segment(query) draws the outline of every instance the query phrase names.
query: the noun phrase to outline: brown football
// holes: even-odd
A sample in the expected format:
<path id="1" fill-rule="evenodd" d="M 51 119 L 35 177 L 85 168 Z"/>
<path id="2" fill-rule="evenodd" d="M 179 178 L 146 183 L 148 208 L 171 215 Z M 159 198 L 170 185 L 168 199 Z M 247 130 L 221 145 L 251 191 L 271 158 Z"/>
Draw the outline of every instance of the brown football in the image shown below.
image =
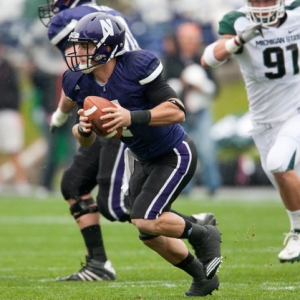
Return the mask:
<path id="1" fill-rule="evenodd" d="M 98 135 L 107 138 L 111 138 L 116 139 L 121 137 L 123 130 L 123 128 L 121 127 L 114 131 L 110 133 L 107 132 L 108 128 L 103 128 L 102 125 L 110 121 L 111 119 L 106 120 L 104 121 L 100 120 L 100 117 L 106 114 L 106 113 L 101 112 L 103 108 L 112 107 L 116 107 L 114 103 L 104 98 L 96 96 L 89 96 L 85 98 L 84 103 L 84 113 L 92 124 L 92 130 Z"/>

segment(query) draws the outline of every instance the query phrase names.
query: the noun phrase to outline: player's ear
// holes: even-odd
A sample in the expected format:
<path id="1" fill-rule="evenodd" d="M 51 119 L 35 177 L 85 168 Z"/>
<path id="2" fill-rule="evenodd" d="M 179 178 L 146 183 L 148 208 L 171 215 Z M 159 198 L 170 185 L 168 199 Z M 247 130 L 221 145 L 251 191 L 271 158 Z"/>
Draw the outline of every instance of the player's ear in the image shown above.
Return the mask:
<path id="1" fill-rule="evenodd" d="M 107 45 L 105 49 L 105 51 L 109 53 L 111 51 L 112 47 L 108 45 Z"/>

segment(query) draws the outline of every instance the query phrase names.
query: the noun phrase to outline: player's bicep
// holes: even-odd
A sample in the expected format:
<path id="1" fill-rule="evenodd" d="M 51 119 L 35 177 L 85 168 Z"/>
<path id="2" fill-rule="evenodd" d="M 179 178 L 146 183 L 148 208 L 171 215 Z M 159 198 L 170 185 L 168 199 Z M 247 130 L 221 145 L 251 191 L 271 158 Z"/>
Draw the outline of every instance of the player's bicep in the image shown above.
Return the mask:
<path id="1" fill-rule="evenodd" d="M 161 75 L 159 75 L 156 79 L 147 85 L 146 94 L 147 98 L 157 106 L 161 103 L 166 101 L 172 98 L 178 98 L 178 97 L 176 93 Z"/>

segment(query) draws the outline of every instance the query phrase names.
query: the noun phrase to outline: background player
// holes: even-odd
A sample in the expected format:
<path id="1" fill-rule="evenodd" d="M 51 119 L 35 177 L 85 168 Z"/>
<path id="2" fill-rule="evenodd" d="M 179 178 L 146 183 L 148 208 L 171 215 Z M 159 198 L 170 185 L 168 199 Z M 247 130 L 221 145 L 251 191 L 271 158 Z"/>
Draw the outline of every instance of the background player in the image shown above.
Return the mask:
<path id="1" fill-rule="evenodd" d="M 300 170 L 299 158 L 300 134 L 300 76 L 299 71 L 300 23 L 300 1 L 266 0 L 245 0 L 245 6 L 239 10 L 231 12 L 225 15 L 219 24 L 219 33 L 223 38 L 207 47 L 201 61 L 204 67 L 216 67 L 222 64 L 232 53 L 237 58 L 246 85 L 253 128 L 252 132 L 254 141 L 260 154 L 262 167 L 274 186 L 278 189 L 290 220 L 291 228 L 284 241 L 285 247 L 278 255 L 280 262 L 291 262 L 300 260 Z"/>

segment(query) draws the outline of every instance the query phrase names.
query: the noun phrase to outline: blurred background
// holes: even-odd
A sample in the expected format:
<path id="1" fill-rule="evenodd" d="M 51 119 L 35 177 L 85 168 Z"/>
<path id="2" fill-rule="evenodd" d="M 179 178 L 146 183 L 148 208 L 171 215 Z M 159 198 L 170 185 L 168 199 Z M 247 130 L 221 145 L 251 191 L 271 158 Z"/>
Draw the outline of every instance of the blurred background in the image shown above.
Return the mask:
<path id="1" fill-rule="evenodd" d="M 120 11 L 126 16 L 133 32 L 141 48 L 150 50 L 156 53 L 165 65 L 165 75 L 176 91 L 191 104 L 191 118 L 196 115 L 199 119 L 202 108 L 196 107 L 193 98 L 200 97 L 211 111 L 212 123 L 207 133 L 215 145 L 216 156 L 219 179 L 210 178 L 217 183 L 211 188 L 204 177 L 196 176 L 193 187 L 185 193 L 195 193 L 196 189 L 206 186 L 208 194 L 214 195 L 221 186 L 266 186 L 270 184 L 260 166 L 258 155 L 251 138 L 247 132 L 252 128 L 247 113 L 248 105 L 244 84 L 237 64 L 233 58 L 217 69 L 207 73 L 207 80 L 201 89 L 205 90 L 211 83 L 211 97 L 202 97 L 191 90 L 193 78 L 201 71 L 195 69 L 179 73 L 173 72 L 177 61 L 179 64 L 184 52 L 183 47 L 191 43 L 183 41 L 187 36 L 182 38 L 183 48 L 180 44 L 178 27 L 186 22 L 196 24 L 200 29 L 200 41 L 197 55 L 200 57 L 204 47 L 218 38 L 218 22 L 224 14 L 243 5 L 244 0 L 191 0 L 187 1 L 177 0 L 112 0 L 108 1 L 96 0 L 99 5 L 107 5 Z M 16 73 L 20 98 L 19 111 L 23 121 L 24 137 L 24 144 L 18 155 L 19 163 L 26 173 L 26 177 L 19 186 L 20 195 L 27 196 L 33 193 L 42 198 L 53 192 L 58 191 L 62 170 L 68 165 L 77 146 L 71 133 L 72 119 L 53 134 L 49 133 L 49 120 L 58 103 L 61 87 L 61 76 L 65 68 L 62 56 L 50 43 L 47 37 L 47 30 L 38 19 L 37 6 L 46 4 L 46 0 L 0 0 L 0 43 L 3 49 L 2 58 L 11 64 Z M 7 153 L 2 153 L 0 163 L 0 195 L 15 192 L 14 186 L 18 169 Z M 203 172 L 208 158 L 200 155 L 198 173 Z M 198 141 L 201 147 L 201 135 Z"/>

